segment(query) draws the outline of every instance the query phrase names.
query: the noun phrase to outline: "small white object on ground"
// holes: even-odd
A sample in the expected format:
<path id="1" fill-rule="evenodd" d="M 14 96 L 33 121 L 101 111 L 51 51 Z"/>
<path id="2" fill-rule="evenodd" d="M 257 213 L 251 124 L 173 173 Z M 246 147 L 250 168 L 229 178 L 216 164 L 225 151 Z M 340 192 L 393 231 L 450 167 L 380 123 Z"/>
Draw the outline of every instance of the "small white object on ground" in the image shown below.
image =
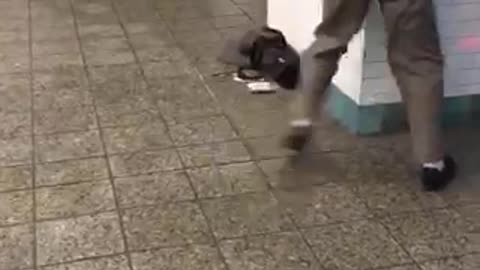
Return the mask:
<path id="1" fill-rule="evenodd" d="M 423 166 L 425 168 L 434 169 L 438 169 L 436 170 L 442 171 L 444 169 L 445 165 L 445 164 L 443 160 L 441 160 L 439 161 L 427 163 L 424 163 Z"/>
<path id="2" fill-rule="evenodd" d="M 291 126 L 296 127 L 308 127 L 312 125 L 312 121 L 309 119 L 299 119 L 291 121 Z"/>
<path id="3" fill-rule="evenodd" d="M 248 83 L 247 85 L 250 90 L 251 93 L 268 93 L 277 92 L 275 91 L 279 88 L 278 84 L 271 82 L 251 82 L 253 83 Z"/>

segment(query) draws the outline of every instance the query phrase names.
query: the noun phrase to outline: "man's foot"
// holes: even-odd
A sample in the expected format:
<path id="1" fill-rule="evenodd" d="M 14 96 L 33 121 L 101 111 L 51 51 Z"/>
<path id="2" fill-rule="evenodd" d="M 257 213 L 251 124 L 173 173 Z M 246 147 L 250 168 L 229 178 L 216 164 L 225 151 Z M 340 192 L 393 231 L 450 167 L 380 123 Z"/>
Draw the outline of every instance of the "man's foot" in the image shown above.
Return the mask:
<path id="1" fill-rule="evenodd" d="M 293 123 L 290 128 L 289 133 L 285 137 L 282 142 L 283 146 L 289 149 L 297 152 L 301 152 L 309 141 L 311 137 L 312 133 L 312 123 L 305 123 L 301 125 L 299 124 L 297 125 Z"/>
<path id="2" fill-rule="evenodd" d="M 443 161 L 443 168 L 439 169 L 439 168 L 428 167 L 424 166 L 421 173 L 421 178 L 425 191 L 440 191 L 447 187 L 450 182 L 454 179 L 456 175 L 457 167 L 454 159 L 450 156 L 446 156 Z"/>

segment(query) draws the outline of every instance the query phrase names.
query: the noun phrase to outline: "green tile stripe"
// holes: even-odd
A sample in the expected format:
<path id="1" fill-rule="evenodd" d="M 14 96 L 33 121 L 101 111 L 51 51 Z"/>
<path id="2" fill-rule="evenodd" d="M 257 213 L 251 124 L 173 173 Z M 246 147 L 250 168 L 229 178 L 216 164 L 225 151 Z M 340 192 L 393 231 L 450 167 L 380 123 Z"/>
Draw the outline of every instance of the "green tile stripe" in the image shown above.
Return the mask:
<path id="1" fill-rule="evenodd" d="M 359 106 L 349 97 L 342 92 L 337 87 L 331 86 L 326 109 L 332 117 L 338 121 L 352 133 L 360 135 L 374 135 L 396 132 L 407 129 L 407 123 L 405 107 L 402 103 L 383 104 L 366 106 Z M 445 128 L 473 125 L 480 126 L 480 95 L 470 95 L 458 97 L 449 97 L 444 100 L 444 107 L 442 115 L 442 123 Z"/>

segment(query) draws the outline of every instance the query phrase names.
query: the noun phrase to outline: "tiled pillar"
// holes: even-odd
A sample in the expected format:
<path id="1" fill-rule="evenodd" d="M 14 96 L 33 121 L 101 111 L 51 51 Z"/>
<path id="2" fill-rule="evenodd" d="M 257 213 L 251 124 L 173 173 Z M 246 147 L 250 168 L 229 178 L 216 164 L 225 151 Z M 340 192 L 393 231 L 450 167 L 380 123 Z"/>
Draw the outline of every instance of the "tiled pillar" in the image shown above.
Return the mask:
<path id="1" fill-rule="evenodd" d="M 358 134 L 373 134 L 393 131 L 406 127 L 405 114 L 400 95 L 386 61 L 385 39 L 383 19 L 377 6 L 373 5 L 363 28 L 352 40 L 347 54 L 342 57 L 339 71 L 335 77 L 331 89 L 330 99 L 327 106 L 330 113 L 351 131 Z M 480 124 L 480 30 L 480 1 L 435 0 L 443 49 L 446 57 L 445 80 L 446 95 L 443 119 L 446 126 Z M 288 0 L 270 0 L 268 8 L 269 15 L 268 19 L 269 25 L 282 30 L 295 48 L 300 51 L 310 44 L 314 27 L 321 21 L 322 0 L 305 0 L 293 2 Z"/>

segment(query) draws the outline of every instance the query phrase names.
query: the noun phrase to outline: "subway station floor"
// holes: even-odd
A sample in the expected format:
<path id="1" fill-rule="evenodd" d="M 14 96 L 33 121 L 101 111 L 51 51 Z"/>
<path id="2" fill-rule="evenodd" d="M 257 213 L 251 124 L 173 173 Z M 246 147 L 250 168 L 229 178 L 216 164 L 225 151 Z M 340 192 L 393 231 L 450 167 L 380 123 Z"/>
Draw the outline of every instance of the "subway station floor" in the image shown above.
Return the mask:
<path id="1" fill-rule="evenodd" d="M 292 154 L 279 146 L 279 139 L 284 130 L 288 105 L 294 93 L 283 91 L 270 95 L 250 95 L 245 86 L 232 80 L 231 68 L 218 63 L 216 58 L 226 39 L 262 21 L 261 1 L 249 0 L 0 0 L 0 269 L 5 270 L 381 270 L 480 270 L 480 131 L 471 129 L 457 129 L 448 132 L 448 141 L 461 166 L 461 175 L 448 191 L 436 195 L 422 192 L 410 163 L 410 150 L 407 133 L 365 138 L 355 137 L 326 118 L 322 119 L 311 147 L 294 167 L 287 162 Z"/>

